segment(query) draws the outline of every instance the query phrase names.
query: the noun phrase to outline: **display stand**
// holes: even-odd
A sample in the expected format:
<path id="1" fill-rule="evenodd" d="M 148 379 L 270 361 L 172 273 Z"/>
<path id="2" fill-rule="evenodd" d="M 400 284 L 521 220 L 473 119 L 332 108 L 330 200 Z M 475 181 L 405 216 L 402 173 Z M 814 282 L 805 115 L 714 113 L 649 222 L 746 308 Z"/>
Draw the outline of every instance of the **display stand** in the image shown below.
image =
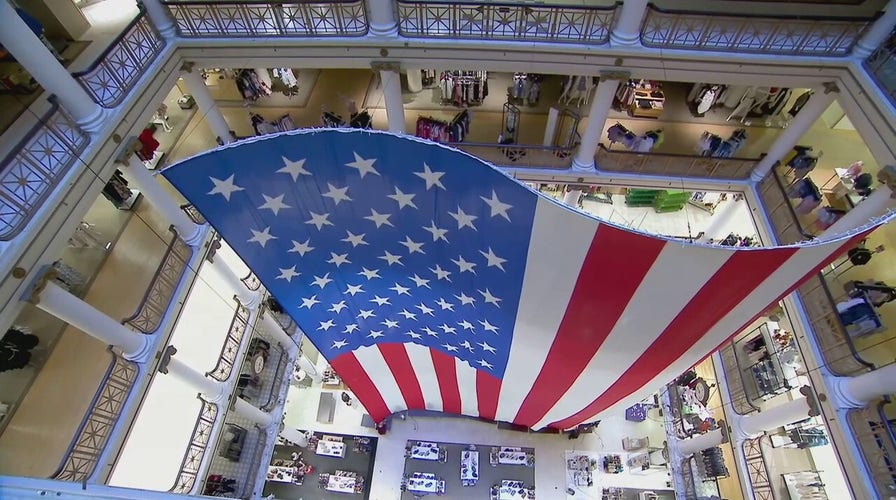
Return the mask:
<path id="1" fill-rule="evenodd" d="M 126 200 L 120 204 L 117 208 L 120 210 L 130 210 L 134 207 L 141 196 L 140 191 L 135 189 L 131 189 L 132 195 Z"/>
<path id="2" fill-rule="evenodd" d="M 739 363 L 743 370 L 743 378 L 750 382 L 744 385 L 751 400 L 766 400 L 789 390 L 796 380 L 797 374 L 791 363 L 785 363 L 781 361 L 795 357 L 796 352 L 791 344 L 787 347 L 782 348 L 774 337 L 774 333 L 780 329 L 778 323 L 769 321 L 756 328 L 744 341 L 738 342 L 738 348 L 735 354 L 743 361 Z"/>
<path id="3" fill-rule="evenodd" d="M 713 214 L 715 209 L 721 201 L 725 200 L 725 195 L 722 193 L 698 192 L 693 192 L 688 202 L 692 205 L 706 211 L 711 214 Z"/>
<path id="4" fill-rule="evenodd" d="M 157 149 L 153 154 L 152 158 L 142 161 L 148 170 L 154 170 L 158 168 L 165 154 L 165 153 Z"/>
<path id="5" fill-rule="evenodd" d="M 581 141 L 581 137 L 578 131 L 578 127 L 581 117 L 578 113 L 568 109 L 564 109 L 559 113 L 558 120 L 558 128 L 552 145 L 558 149 L 555 154 L 559 157 L 568 157 L 578 145 Z"/>

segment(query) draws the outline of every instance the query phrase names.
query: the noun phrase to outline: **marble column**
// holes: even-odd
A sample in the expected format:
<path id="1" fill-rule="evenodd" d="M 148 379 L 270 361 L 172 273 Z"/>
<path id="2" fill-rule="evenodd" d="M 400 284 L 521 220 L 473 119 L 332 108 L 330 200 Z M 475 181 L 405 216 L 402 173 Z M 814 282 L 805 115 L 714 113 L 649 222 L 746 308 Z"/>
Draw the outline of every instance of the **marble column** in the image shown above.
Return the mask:
<path id="1" fill-rule="evenodd" d="M 869 56 L 872 52 L 885 43 L 896 25 L 896 2 L 891 0 L 888 4 L 882 16 L 877 19 L 864 33 L 853 49 L 852 54 L 857 57 L 863 59 Z"/>
<path id="2" fill-rule="evenodd" d="M 728 436 L 727 429 L 724 422 L 720 420 L 720 428 L 678 442 L 677 447 L 680 453 L 685 456 L 698 453 L 702 450 L 718 446 L 724 443 L 728 442 Z"/>
<path id="3" fill-rule="evenodd" d="M 203 240 L 203 234 L 202 227 L 191 220 L 170 193 L 155 179 L 153 174 L 135 154 L 131 153 L 126 158 L 119 161 L 122 166 L 122 170 L 133 184 L 163 217 L 175 227 L 181 239 L 189 245 L 195 247 L 201 244 Z"/>
<path id="4" fill-rule="evenodd" d="M 11 3 L 6 0 L 0 0 L 0 43 L 42 87 L 47 93 L 55 95 L 60 105 L 82 129 L 88 132 L 97 132 L 104 125 L 105 111 L 87 92 L 20 17 Z"/>
<path id="5" fill-rule="evenodd" d="M 183 73 L 181 75 L 190 94 L 194 97 L 200 113 L 205 119 L 209 125 L 214 135 L 226 144 L 234 141 L 230 128 L 217 104 L 212 97 L 210 92 L 206 85 L 199 68 L 195 67 L 194 63 L 188 62 L 182 66 Z"/>
<path id="6" fill-rule="evenodd" d="M 612 29 L 610 36 L 610 40 L 611 46 L 634 46 L 640 44 L 640 32 L 642 21 L 646 12 L 647 7 L 649 0 L 624 0 L 622 6 L 617 8 L 618 12 L 615 24 Z"/>
<path id="7" fill-rule="evenodd" d="M 287 352 L 291 355 L 298 350 L 298 346 L 294 340 L 288 335 L 280 324 L 276 319 L 271 311 L 265 310 L 262 314 L 261 320 L 265 331 L 274 337 L 283 348 Z"/>
<path id="8" fill-rule="evenodd" d="M 400 74 L 397 69 L 382 69 L 379 71 L 383 91 L 389 132 L 400 134 L 406 134 L 406 125 L 405 121 L 403 97 L 401 87 Z"/>
<path id="9" fill-rule="evenodd" d="M 799 112 L 775 140 L 764 157 L 759 161 L 751 174 L 751 179 L 756 182 L 761 181 L 771 170 L 774 166 L 788 155 L 813 125 L 836 99 L 837 92 L 836 87 L 830 85 L 824 90 L 816 90 Z"/>
<path id="10" fill-rule="evenodd" d="M 759 435 L 764 432 L 773 430 L 788 424 L 800 421 L 811 417 L 820 415 L 820 412 L 817 399 L 809 386 L 803 386 L 799 392 L 804 396 L 759 412 L 743 416 L 738 416 L 733 421 L 733 427 L 741 440 Z"/>
<path id="11" fill-rule="evenodd" d="M 831 393 L 839 407 L 845 409 L 863 408 L 869 403 L 876 400 L 885 395 L 896 393 L 896 364 L 891 364 L 875 370 L 852 377 L 828 377 L 828 383 L 831 388 Z"/>
<path id="12" fill-rule="evenodd" d="M 226 263 L 220 256 L 213 255 L 208 262 L 211 268 L 227 283 L 231 290 L 236 296 L 241 305 L 250 310 L 258 308 L 263 298 L 261 291 L 254 290 L 250 290 Z"/>
<path id="13" fill-rule="evenodd" d="M 394 2 L 390 0 L 365 0 L 366 12 L 368 17 L 369 33 L 376 37 L 397 37 L 398 33 L 398 20 Z"/>
<path id="14" fill-rule="evenodd" d="M 86 334 L 114 347 L 119 350 L 124 358 L 136 362 L 144 362 L 152 356 L 152 336 L 135 332 L 82 300 L 51 281 L 53 272 L 51 269 L 37 284 L 30 300 L 38 308 L 82 331 Z"/>
<path id="15" fill-rule="evenodd" d="M 162 37 L 166 39 L 177 38 L 177 31 L 175 22 L 168 8 L 161 3 L 160 0 L 140 0 L 145 9 L 147 16 L 156 27 Z"/>
<path id="16" fill-rule="evenodd" d="M 619 83 L 619 79 L 603 76 L 598 84 L 591 102 L 588 119 L 578 150 L 572 164 L 572 170 L 592 172 L 595 168 L 595 156 L 607 117 L 612 104 L 615 93 Z"/>

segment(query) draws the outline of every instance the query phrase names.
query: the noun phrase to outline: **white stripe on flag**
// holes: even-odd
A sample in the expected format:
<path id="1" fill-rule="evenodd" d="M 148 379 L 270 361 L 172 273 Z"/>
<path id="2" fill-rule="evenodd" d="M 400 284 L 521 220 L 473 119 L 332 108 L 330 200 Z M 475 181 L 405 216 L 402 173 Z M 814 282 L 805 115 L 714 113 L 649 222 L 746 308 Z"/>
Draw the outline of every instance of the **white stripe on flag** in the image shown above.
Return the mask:
<path id="1" fill-rule="evenodd" d="M 407 408 L 405 401 L 392 373 L 379 348 L 375 346 L 363 346 L 357 349 L 353 352 L 358 362 L 371 380 L 379 392 L 384 402 L 391 412 L 401 411 Z"/>
<path id="2" fill-rule="evenodd" d="M 730 311 L 723 319 L 716 324 L 682 356 L 661 372 L 648 383 L 605 411 L 619 411 L 641 401 L 662 386 L 670 382 L 683 371 L 693 366 L 733 334 L 755 315 L 765 309 L 767 305 L 799 280 L 845 242 L 845 239 L 828 244 L 815 245 L 802 248 L 796 252 L 737 306 Z"/>
<path id="3" fill-rule="evenodd" d="M 478 401 L 476 383 L 476 369 L 461 359 L 455 357 L 455 363 L 457 379 L 461 402 L 461 413 L 465 415 L 475 416 L 479 414 L 478 407 Z"/>
<path id="4" fill-rule="evenodd" d="M 427 410 L 438 411 L 443 411 L 443 404 L 439 385 L 432 359 L 430 348 L 412 343 L 405 343 L 404 345 L 420 386 Z"/>
<path id="5" fill-rule="evenodd" d="M 569 209 L 539 197 L 537 203 L 529 245 L 526 268 L 507 366 L 503 378 L 495 420 L 500 421 L 513 421 L 519 409 L 538 375 L 564 316 L 582 266 L 598 226 L 598 221 L 584 216 L 572 217 L 569 213 Z M 510 332 L 500 332 L 504 336 Z"/>
<path id="6" fill-rule="evenodd" d="M 669 242 L 663 248 L 626 307 L 624 312 L 606 340 L 571 387 L 551 410 L 533 428 L 538 429 L 565 418 L 579 411 L 613 384 L 650 346 L 705 283 L 734 253 L 704 248 L 683 248 L 679 243 Z M 675 283 L 675 294 L 669 294 L 667 289 L 652 285 Z"/>

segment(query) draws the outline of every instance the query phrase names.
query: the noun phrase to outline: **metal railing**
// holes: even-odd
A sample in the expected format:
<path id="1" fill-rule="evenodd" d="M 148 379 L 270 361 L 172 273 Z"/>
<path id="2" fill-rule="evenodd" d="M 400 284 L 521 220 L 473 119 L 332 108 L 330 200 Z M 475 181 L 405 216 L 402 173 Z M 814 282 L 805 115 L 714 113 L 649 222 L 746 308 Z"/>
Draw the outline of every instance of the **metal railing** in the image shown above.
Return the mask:
<path id="1" fill-rule="evenodd" d="M 744 383 L 744 374 L 737 359 L 735 348 L 735 344 L 732 340 L 724 346 L 720 351 L 721 358 L 725 376 L 728 381 L 728 390 L 732 408 L 738 415 L 744 415 L 755 412 L 759 410 L 753 403 L 747 395 Z"/>
<path id="2" fill-rule="evenodd" d="M 787 195 L 784 186 L 774 168 L 757 186 L 758 193 L 772 226 L 770 229 L 775 233 L 779 244 L 790 244 L 813 238 L 814 235 L 804 230 L 801 225 L 798 217 Z"/>
<path id="3" fill-rule="evenodd" d="M 774 492 L 766 462 L 764 457 L 763 444 L 763 440 L 769 439 L 764 435 L 757 438 L 745 440 L 742 444 L 742 449 L 744 454 L 749 480 L 756 500 L 775 500 Z"/>
<path id="4" fill-rule="evenodd" d="M 601 171 L 635 174 L 644 174 L 670 176 L 740 180 L 747 179 L 754 168 L 758 159 L 716 158 L 691 155 L 656 153 L 641 153 L 608 149 L 600 144 L 595 159 L 597 168 Z"/>
<path id="5" fill-rule="evenodd" d="M 888 97 L 892 104 L 896 105 L 896 29 L 886 41 L 872 53 L 869 56 L 864 62 L 864 66 L 883 93 Z"/>
<path id="6" fill-rule="evenodd" d="M 173 236 L 143 298 L 136 311 L 132 316 L 126 318 L 121 322 L 140 332 L 149 334 L 154 332 L 158 329 L 175 293 L 181 279 L 188 267 L 188 263 L 192 256 L 193 249 L 183 241 L 172 227 Z"/>
<path id="7" fill-rule="evenodd" d="M 78 482 L 87 480 L 94 472 L 111 433 L 119 419 L 124 405 L 137 378 L 139 368 L 136 364 L 113 353 L 113 359 L 107 372 L 90 405 L 88 412 L 76 432 L 73 440 L 65 454 L 61 466 L 53 476 L 54 479 Z"/>
<path id="8" fill-rule="evenodd" d="M 255 452 L 252 457 L 248 471 L 250 471 L 245 483 L 243 490 L 239 496 L 244 499 L 251 499 L 256 497 L 253 494 L 260 475 L 259 471 L 263 464 L 268 460 L 267 453 L 266 454 L 268 441 L 267 433 L 263 432 L 258 432 L 258 438 L 256 444 Z M 307 481 L 312 478 L 306 478 Z"/>
<path id="9" fill-rule="evenodd" d="M 195 486 L 198 472 L 208 447 L 212 431 L 219 412 L 218 405 L 200 398 L 202 406 L 191 436 L 190 442 L 181 465 L 176 484 L 169 491 L 181 494 L 189 494 Z"/>
<path id="10" fill-rule="evenodd" d="M 165 45 L 165 41 L 147 17 L 141 5 L 140 11 L 133 21 L 110 44 L 87 69 L 72 74 L 97 103 L 105 108 L 113 108 L 121 104 L 145 73 L 147 68 L 153 65 Z"/>
<path id="11" fill-rule="evenodd" d="M 243 338 L 248 328 L 248 323 L 250 311 L 235 301 L 236 307 L 228 332 L 224 345 L 222 349 L 215 367 L 211 371 L 205 374 L 218 381 L 226 381 L 231 376 Z"/>
<path id="12" fill-rule="evenodd" d="M 86 148 L 90 139 L 67 115 L 60 111 L 55 99 L 51 97 L 52 108 L 39 118 L 37 123 L 3 160 L 0 166 L 0 241 L 9 241 L 19 234 L 57 186 L 60 181 L 79 160 L 80 155 Z"/>
<path id="13" fill-rule="evenodd" d="M 641 41 L 644 46 L 658 48 L 805 56 L 848 56 L 866 28 L 875 18 L 836 18 L 813 16 L 796 16 L 734 15 L 728 16 L 711 13 L 662 9 L 650 4 L 641 28 Z"/>
<path id="14" fill-rule="evenodd" d="M 404 37 L 421 38 L 492 39 L 497 40 L 566 42 L 599 45 L 608 43 L 618 4 L 610 6 L 552 6 L 539 4 L 451 2 L 397 0 L 398 31 Z"/>
<path id="15" fill-rule="evenodd" d="M 360 0 L 329 0 L 313 3 L 300 1 L 282 2 L 252 0 L 234 1 L 169 1 L 162 2 L 171 13 L 176 23 L 178 34 L 183 37 L 282 37 L 363 36 L 367 34 L 368 28 L 364 2 Z"/>
<path id="16" fill-rule="evenodd" d="M 190 204 L 185 204 L 180 207 L 194 223 L 198 224 L 203 225 L 207 223 L 207 221 L 201 213 L 196 209 L 194 205 Z"/>
<path id="17" fill-rule="evenodd" d="M 864 464 L 870 475 L 878 498 L 891 498 L 896 490 L 896 433 L 891 422 L 891 417 L 886 414 L 886 406 L 891 403 L 890 397 L 885 397 L 876 404 L 870 404 L 864 408 L 847 411 L 847 420 L 860 450 Z"/>
<path id="18" fill-rule="evenodd" d="M 250 271 L 248 275 L 241 279 L 244 285 L 249 289 L 255 291 L 259 290 L 261 286 L 261 283 L 258 277 L 251 271 Z"/>
<path id="19" fill-rule="evenodd" d="M 698 497 L 696 483 L 694 475 L 694 467 L 691 462 L 696 460 L 692 456 L 683 459 L 681 462 L 681 476 L 684 486 L 683 496 L 685 500 L 697 500 Z"/>
<path id="20" fill-rule="evenodd" d="M 277 322 L 289 336 L 295 338 L 295 335 L 298 330 L 298 326 L 293 319 L 286 314 L 273 313 L 274 318 Z"/>
<path id="21" fill-rule="evenodd" d="M 286 365 L 289 360 L 286 351 L 277 343 L 271 342 L 271 349 L 278 353 L 277 362 L 274 372 L 274 376 L 266 396 L 266 400 L 257 406 L 265 411 L 270 411 L 277 403 L 280 389 L 282 385 L 284 373 L 286 372 Z M 269 357 L 268 362 L 272 361 Z"/>
<path id="22" fill-rule="evenodd" d="M 497 166 L 511 166 L 525 168 L 532 168 L 566 170 L 571 167 L 573 150 L 564 148 L 530 145 L 505 145 L 493 143 L 453 143 L 449 145 L 485 161 Z"/>

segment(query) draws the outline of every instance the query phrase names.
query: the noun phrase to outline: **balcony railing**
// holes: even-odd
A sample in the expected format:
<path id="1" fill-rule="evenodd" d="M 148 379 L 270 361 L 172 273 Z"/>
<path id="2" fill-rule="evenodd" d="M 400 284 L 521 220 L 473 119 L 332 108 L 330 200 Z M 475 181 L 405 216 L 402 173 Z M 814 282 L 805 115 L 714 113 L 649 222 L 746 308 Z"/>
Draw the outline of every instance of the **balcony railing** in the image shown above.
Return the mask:
<path id="1" fill-rule="evenodd" d="M 143 75 L 148 67 L 152 66 L 164 47 L 165 42 L 145 14 L 141 6 L 140 13 L 109 46 L 87 69 L 72 74 L 99 105 L 105 108 L 113 108 L 121 104 Z"/>
<path id="2" fill-rule="evenodd" d="M 804 230 L 801 225 L 777 172 L 773 170 L 773 172 L 767 175 L 757 186 L 758 193 L 772 226 L 770 229 L 775 233 L 779 244 L 792 244 L 812 238 L 812 234 Z"/>
<path id="3" fill-rule="evenodd" d="M 360 0 L 339 1 L 330 0 L 312 3 L 299 1 L 275 2 L 253 0 L 241 1 L 169 1 L 164 2 L 175 20 L 179 35 L 183 37 L 320 37 L 327 36 L 350 37 L 367 35 L 368 29 L 364 3 Z"/>
<path id="4" fill-rule="evenodd" d="M 180 207 L 188 216 L 192 221 L 198 224 L 203 225 L 207 223 L 206 219 L 202 215 L 194 205 L 190 204 L 185 204 Z"/>
<path id="5" fill-rule="evenodd" d="M 397 0 L 399 32 L 402 36 L 414 38 L 447 38 L 528 41 L 567 42 L 595 45 L 600 45 L 608 42 L 618 4 L 613 6 L 557 6 L 511 3 L 491 3 L 420 1 Z"/>
<path id="6" fill-rule="evenodd" d="M 228 333 L 217 362 L 213 370 L 206 374 L 212 378 L 219 381 L 226 381 L 231 375 L 239 353 L 239 349 L 245 334 L 248 328 L 248 323 L 250 314 L 248 309 L 235 302 L 236 307 Z"/>
<path id="7" fill-rule="evenodd" d="M 886 96 L 887 96 L 892 104 L 896 105 L 896 31 L 894 31 L 886 42 L 876 49 L 864 62 L 866 69 Z"/>
<path id="8" fill-rule="evenodd" d="M 250 271 L 248 275 L 240 280 L 245 284 L 248 289 L 255 291 L 259 290 L 261 286 L 261 283 L 259 279 L 254 273 Z"/>
<path id="9" fill-rule="evenodd" d="M 194 428 L 188 448 L 185 454 L 175 486 L 168 491 L 186 495 L 191 492 L 195 485 L 200 466 L 207 450 L 214 425 L 219 413 L 218 405 L 204 400 L 200 397 L 202 405 L 198 419 Z"/>
<path id="10" fill-rule="evenodd" d="M 570 168 L 573 151 L 567 148 L 562 148 L 532 145 L 505 145 L 493 143 L 452 143 L 451 146 L 498 166 L 512 166 L 524 168 L 532 168 L 565 170 Z"/>
<path id="11" fill-rule="evenodd" d="M 138 376 L 138 365 L 113 354 L 113 359 L 103 381 L 93 399 L 87 414 L 76 433 L 59 469 L 54 475 L 53 479 L 78 482 L 87 480 L 95 471 L 99 458 L 107 443 L 110 435 L 121 415 L 122 409 Z"/>
<path id="12" fill-rule="evenodd" d="M 805 56 L 847 56 L 874 18 L 830 18 L 814 16 L 781 16 L 771 17 L 752 15 L 725 16 L 717 14 L 663 9 L 650 5 L 641 28 L 641 41 L 644 46 L 657 48 Z"/>
<path id="13" fill-rule="evenodd" d="M 847 413 L 847 419 L 860 450 L 866 468 L 869 472 L 878 498 L 891 498 L 896 490 L 896 432 L 894 432 L 892 416 L 887 414 L 887 406 L 893 403 L 886 397 L 875 404 L 871 404 L 865 408 L 852 410 Z"/>
<path id="14" fill-rule="evenodd" d="M 149 287 L 135 313 L 121 322 L 138 331 L 149 334 L 155 332 L 161 324 L 163 317 L 169 306 L 192 255 L 193 249 L 180 238 L 172 227 L 173 236 L 158 268 L 152 279 Z"/>
<path id="15" fill-rule="evenodd" d="M 596 155 L 597 168 L 602 171 L 635 174 L 643 174 L 669 176 L 741 180 L 747 179 L 755 166 L 757 159 L 715 158 L 690 155 L 655 153 L 641 153 L 608 149 L 601 144 Z"/>
<path id="16" fill-rule="evenodd" d="M 79 160 L 80 154 L 86 149 L 90 138 L 61 111 L 53 100 L 52 107 L 11 151 L 0 165 L 0 241 L 9 241 L 21 232 L 35 213 L 57 186 L 59 182 Z"/>
<path id="17" fill-rule="evenodd" d="M 742 444 L 749 480 L 756 500 L 775 500 L 775 498 L 767 465 L 764 457 L 763 446 L 763 440 L 769 439 L 764 435 L 757 438 L 745 440 Z"/>
<path id="18" fill-rule="evenodd" d="M 758 409 L 752 402 L 746 393 L 743 371 L 740 366 L 736 356 L 734 341 L 730 341 L 720 351 L 721 358 L 725 376 L 729 384 L 727 384 L 732 408 L 737 414 L 744 415 L 758 411 Z"/>

